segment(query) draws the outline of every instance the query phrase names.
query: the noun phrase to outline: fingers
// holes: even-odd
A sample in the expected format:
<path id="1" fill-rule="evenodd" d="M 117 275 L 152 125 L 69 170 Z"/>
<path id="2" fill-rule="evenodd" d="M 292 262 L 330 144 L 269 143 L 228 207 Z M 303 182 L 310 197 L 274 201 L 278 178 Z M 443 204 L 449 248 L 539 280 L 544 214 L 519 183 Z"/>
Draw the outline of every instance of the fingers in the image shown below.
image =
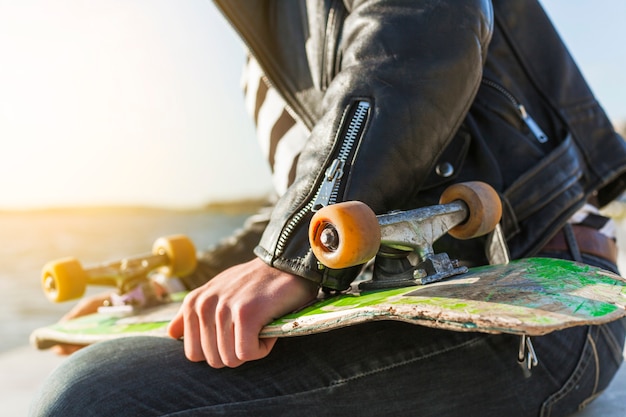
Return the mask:
<path id="1" fill-rule="evenodd" d="M 259 339 L 259 334 L 264 325 L 273 319 L 307 303 L 317 295 L 317 287 L 304 279 L 273 269 L 260 260 L 256 259 L 247 263 L 236 266 L 215 277 L 206 284 L 191 292 L 185 299 L 178 314 L 172 321 L 168 330 L 169 335 L 176 338 L 183 338 L 186 357 L 192 361 L 206 361 L 211 367 L 236 367 L 247 361 L 260 359 L 268 355 L 274 346 L 276 339 Z"/>
<path id="2" fill-rule="evenodd" d="M 89 314 L 97 312 L 98 308 L 103 305 L 105 301 L 110 299 L 111 294 L 107 292 L 103 293 L 81 299 L 71 310 L 60 319 L 60 321 L 66 321 Z"/>
<path id="3" fill-rule="evenodd" d="M 265 357 L 269 354 L 277 340 L 277 338 L 259 338 L 257 333 L 250 332 L 242 327 L 237 327 L 235 330 L 235 340 L 237 341 L 235 349 L 237 356 L 240 360 L 247 361 L 257 360 Z"/>
<path id="4" fill-rule="evenodd" d="M 178 339 L 182 338 L 186 358 L 193 362 L 207 362 L 212 368 L 235 367 L 240 366 L 245 362 L 262 358 L 268 355 L 275 343 L 275 339 L 259 339 L 259 332 L 262 327 L 251 312 L 243 313 L 237 308 L 224 303 L 214 302 L 213 298 L 200 295 L 190 294 L 189 299 L 185 299 L 182 307 L 168 327 L 169 336 Z"/>
<path id="5" fill-rule="evenodd" d="M 52 347 L 52 351 L 56 354 L 60 356 L 66 356 L 71 354 L 85 347 L 84 345 L 61 344 L 59 344 Z"/>
<path id="6" fill-rule="evenodd" d="M 180 310 L 170 324 L 168 328 L 168 336 L 183 340 L 185 355 L 190 361 L 196 362 L 205 361 L 214 368 L 231 367 L 237 367 L 244 363 L 244 359 L 239 357 L 236 350 L 235 334 L 230 307 L 215 302 L 214 297 L 210 297 L 205 294 L 190 294 L 185 300 Z M 253 338 L 258 340 L 258 330 Z"/>
<path id="7" fill-rule="evenodd" d="M 217 348 L 222 362 L 225 366 L 232 367 L 236 367 L 240 365 L 244 362 L 243 358 L 240 358 L 235 348 L 236 344 L 235 337 L 236 339 L 235 327 L 241 327 L 242 323 L 233 321 L 233 312 L 230 307 L 222 306 L 217 312 L 216 331 L 215 337 L 217 342 Z"/>
<path id="8" fill-rule="evenodd" d="M 211 353 L 216 351 L 215 332 L 215 326 L 211 316 L 214 309 L 211 305 L 206 302 L 207 298 L 202 298 L 202 293 L 198 290 L 194 290 L 184 299 L 180 309 L 168 327 L 168 335 L 174 338 L 183 340 L 185 356 L 191 361 L 195 362 L 206 361 L 213 367 L 222 367 L 224 364 Z"/>
<path id="9" fill-rule="evenodd" d="M 225 362 L 222 359 L 219 351 L 215 325 L 211 325 L 211 327 L 203 326 L 200 329 L 200 336 L 198 342 L 199 343 L 202 355 L 202 360 L 206 361 L 212 368 L 222 368 L 226 366 Z M 197 349 L 199 347 L 195 346 L 193 347 Z"/>
<path id="10" fill-rule="evenodd" d="M 246 361 L 259 359 L 269 354 L 269 349 L 264 349 L 260 352 L 254 349 L 258 345 L 258 335 L 261 327 L 248 317 L 243 317 L 231 306 L 224 303 L 207 303 L 201 306 L 196 305 L 195 311 L 203 311 L 202 316 L 192 316 L 186 323 L 186 329 L 198 329 L 192 337 L 194 341 L 185 345 L 187 358 L 198 361 L 204 360 L 211 366 L 215 368 L 228 367 L 232 368 L 240 366 Z M 243 332 L 247 335 L 244 340 L 240 340 Z M 241 350 L 241 345 L 247 347 Z M 189 339 L 186 334 L 185 340 Z"/>
<path id="11" fill-rule="evenodd" d="M 188 313 L 184 314 L 184 335 L 183 339 L 185 355 L 191 362 L 199 362 L 205 360 L 205 355 L 203 350 L 202 341 L 203 329 L 200 325 L 197 315 Z"/>

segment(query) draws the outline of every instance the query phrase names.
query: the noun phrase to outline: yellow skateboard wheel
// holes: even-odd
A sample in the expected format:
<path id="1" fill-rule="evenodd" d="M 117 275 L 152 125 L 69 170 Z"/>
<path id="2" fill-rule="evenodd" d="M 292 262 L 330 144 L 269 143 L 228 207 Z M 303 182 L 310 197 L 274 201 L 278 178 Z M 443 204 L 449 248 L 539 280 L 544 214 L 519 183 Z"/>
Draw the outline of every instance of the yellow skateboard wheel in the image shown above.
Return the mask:
<path id="1" fill-rule="evenodd" d="M 375 256 L 379 248 L 381 235 L 380 227 L 375 214 L 366 204 L 358 201 L 349 201 L 324 207 L 315 213 L 309 227 L 309 239 L 313 253 L 320 262 L 327 267 L 335 269 L 346 268 L 366 263 Z"/>
<path id="2" fill-rule="evenodd" d="M 168 273 L 173 276 L 185 276 L 191 274 L 196 268 L 197 262 L 196 253 L 196 249 L 192 241 L 187 237 L 183 235 L 173 235 L 175 236 L 161 237 L 155 241 L 151 252 L 156 255 L 164 254 L 168 257 L 169 261 L 166 267 Z"/>
<path id="3" fill-rule="evenodd" d="M 42 271 L 42 284 L 44 292 L 49 299 L 54 302 L 61 302 L 79 298 L 83 295 L 86 289 L 87 281 L 87 274 L 78 260 L 74 258 L 66 258 L 49 262 L 44 267 Z"/>
<path id="4" fill-rule="evenodd" d="M 502 206 L 501 201 L 496 191 L 489 185 L 483 182 L 474 181 L 455 184 L 447 188 L 442 194 L 440 200 L 440 204 L 445 204 L 450 203 L 456 200 L 461 200 L 468 206 L 469 212 L 468 218 L 462 223 L 451 229 L 448 233 L 455 238 L 463 240 L 481 236 L 490 232 L 496 227 L 500 220 L 502 213 Z"/>

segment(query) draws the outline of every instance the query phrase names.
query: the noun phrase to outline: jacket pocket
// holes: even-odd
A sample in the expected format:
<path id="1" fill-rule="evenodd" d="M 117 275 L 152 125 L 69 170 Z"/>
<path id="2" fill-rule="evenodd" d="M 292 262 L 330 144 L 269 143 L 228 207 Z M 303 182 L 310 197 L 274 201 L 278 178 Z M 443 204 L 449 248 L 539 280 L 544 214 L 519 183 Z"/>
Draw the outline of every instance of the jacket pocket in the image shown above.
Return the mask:
<path id="1" fill-rule="evenodd" d="M 470 150 L 472 161 L 468 162 L 468 169 L 477 179 L 486 178 L 500 191 L 506 190 L 526 172 L 535 166 L 560 145 L 564 138 L 554 131 L 560 131 L 551 126 L 547 128 L 536 122 L 535 113 L 540 113 L 542 121 L 547 119 L 549 110 L 535 107 L 531 109 L 519 98 L 501 84 L 484 78 L 466 121 L 470 129 L 473 143 Z M 553 124 L 559 124 L 555 117 Z"/>
<path id="2" fill-rule="evenodd" d="M 484 78 L 481 82 L 481 86 L 485 86 L 487 90 L 491 90 L 500 98 L 493 101 L 494 105 L 491 106 L 499 116 L 510 122 L 513 126 L 517 126 L 520 131 L 535 145 L 539 145 L 548 143 L 550 139 L 537 123 L 521 101 L 512 93 L 502 85 L 492 80 Z"/>
<path id="3" fill-rule="evenodd" d="M 511 151 L 517 151 L 521 157 L 529 157 L 537 161 L 556 147 L 558 138 L 552 137 L 537 123 L 533 113 L 540 111 L 536 109 L 528 109 L 525 103 L 512 92 L 500 83 L 487 78 L 483 78 L 473 106 L 473 113 L 477 115 L 479 125 L 486 130 L 485 136 L 492 148 L 505 147 Z"/>

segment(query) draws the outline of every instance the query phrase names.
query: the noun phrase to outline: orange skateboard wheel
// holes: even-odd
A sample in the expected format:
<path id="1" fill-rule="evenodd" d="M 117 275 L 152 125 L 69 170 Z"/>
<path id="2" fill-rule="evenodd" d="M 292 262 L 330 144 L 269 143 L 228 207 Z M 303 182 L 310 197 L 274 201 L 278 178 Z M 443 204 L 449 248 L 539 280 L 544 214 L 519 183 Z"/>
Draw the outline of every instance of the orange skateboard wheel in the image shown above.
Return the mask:
<path id="1" fill-rule="evenodd" d="M 339 269 L 364 264 L 375 256 L 380 246 L 381 233 L 379 224 L 375 214 L 366 204 L 358 201 L 350 201 L 327 206 L 317 211 L 310 222 L 309 231 L 309 239 L 313 253 L 322 264 L 330 268 Z"/>
<path id="2" fill-rule="evenodd" d="M 469 211 L 468 218 L 462 223 L 451 229 L 448 233 L 455 238 L 463 240 L 481 236 L 490 232 L 496 227 L 500 220 L 502 213 L 502 203 L 496 191 L 489 185 L 483 182 L 478 181 L 468 182 L 454 184 L 447 188 L 442 194 L 440 200 L 440 204 L 446 204 L 456 200 L 462 200 L 468 207 Z"/>
<path id="3" fill-rule="evenodd" d="M 45 265 L 42 271 L 42 284 L 44 292 L 49 299 L 54 302 L 61 302 L 79 298 L 84 294 L 87 284 L 87 274 L 78 260 L 74 258 L 66 258 L 50 262 Z"/>
<path id="4" fill-rule="evenodd" d="M 155 241 L 151 252 L 156 255 L 166 255 L 169 261 L 165 268 L 170 275 L 177 276 L 186 276 L 193 272 L 197 267 L 196 249 L 193 243 L 187 236 L 181 235 L 175 235 L 171 236 L 159 238 Z"/>

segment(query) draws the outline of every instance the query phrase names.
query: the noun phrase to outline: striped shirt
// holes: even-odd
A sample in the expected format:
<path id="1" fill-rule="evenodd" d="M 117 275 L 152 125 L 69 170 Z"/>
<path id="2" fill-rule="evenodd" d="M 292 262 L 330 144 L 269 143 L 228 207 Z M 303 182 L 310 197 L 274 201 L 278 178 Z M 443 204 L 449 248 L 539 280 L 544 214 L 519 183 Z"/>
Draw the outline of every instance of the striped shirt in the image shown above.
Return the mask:
<path id="1" fill-rule="evenodd" d="M 272 174 L 272 180 L 275 190 L 279 196 L 283 195 L 294 180 L 296 167 L 299 155 L 310 133 L 305 126 L 298 122 L 289 114 L 285 101 L 271 85 L 258 64 L 252 57 L 248 56 L 242 79 L 242 85 L 245 95 L 246 109 L 253 118 L 256 128 L 258 141 L 264 155 L 269 162 Z"/>

